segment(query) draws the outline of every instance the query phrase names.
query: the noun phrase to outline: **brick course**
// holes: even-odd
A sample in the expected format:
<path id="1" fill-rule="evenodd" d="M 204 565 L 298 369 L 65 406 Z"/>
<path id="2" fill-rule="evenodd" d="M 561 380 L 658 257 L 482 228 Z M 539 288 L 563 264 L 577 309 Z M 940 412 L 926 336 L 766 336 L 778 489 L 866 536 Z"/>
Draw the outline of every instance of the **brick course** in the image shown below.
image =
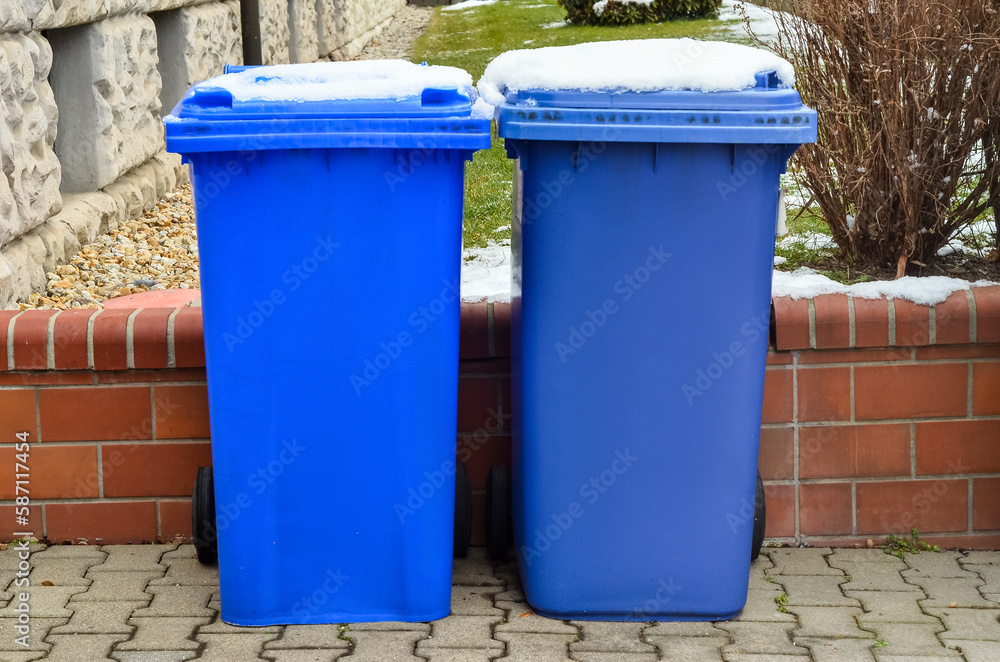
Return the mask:
<path id="1" fill-rule="evenodd" d="M 957 292 L 935 307 L 826 294 L 813 300 L 774 299 L 772 348 L 768 355 L 759 465 L 768 495 L 768 537 L 787 542 L 808 541 L 812 546 L 850 544 L 918 527 L 923 538 L 945 544 L 989 548 L 1000 544 L 1000 325 L 1000 286 Z M 84 537 L 115 543 L 190 536 L 190 491 L 195 467 L 211 462 L 200 308 L 138 310 L 0 312 L 0 343 L 8 358 L 0 364 L 0 460 L 10 473 L 16 432 L 27 431 L 37 446 L 32 447 L 34 521 L 47 523 L 45 534 L 53 541 Z M 474 492 L 474 545 L 483 543 L 482 510 L 486 475 L 493 462 L 510 464 L 510 304 L 463 304 L 457 440 L 460 457 L 467 461 Z M 0 492 L 0 515 L 14 505 L 9 490 Z"/>

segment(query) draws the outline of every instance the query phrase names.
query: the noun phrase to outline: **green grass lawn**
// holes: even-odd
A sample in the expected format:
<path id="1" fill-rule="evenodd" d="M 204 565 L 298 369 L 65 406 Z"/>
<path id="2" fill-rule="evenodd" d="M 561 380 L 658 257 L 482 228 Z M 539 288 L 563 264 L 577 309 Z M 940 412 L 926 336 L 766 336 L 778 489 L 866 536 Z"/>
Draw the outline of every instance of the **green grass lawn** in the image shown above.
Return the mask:
<path id="1" fill-rule="evenodd" d="M 411 61 L 459 67 L 468 71 L 477 83 L 491 59 L 508 50 L 564 45 L 593 41 L 650 38 L 672 38 L 685 37 L 750 43 L 737 20 L 708 19 L 619 27 L 566 26 L 547 27 L 565 20 L 565 11 L 552 0 L 506 0 L 490 5 L 455 11 L 436 10 L 427 32 L 418 39 Z M 477 153 L 472 163 L 467 166 L 464 231 L 465 247 L 482 247 L 493 241 L 509 239 L 509 229 L 496 230 L 510 225 L 511 211 L 512 162 L 506 158 L 502 139 L 496 136 L 494 127 L 493 148 Z"/>

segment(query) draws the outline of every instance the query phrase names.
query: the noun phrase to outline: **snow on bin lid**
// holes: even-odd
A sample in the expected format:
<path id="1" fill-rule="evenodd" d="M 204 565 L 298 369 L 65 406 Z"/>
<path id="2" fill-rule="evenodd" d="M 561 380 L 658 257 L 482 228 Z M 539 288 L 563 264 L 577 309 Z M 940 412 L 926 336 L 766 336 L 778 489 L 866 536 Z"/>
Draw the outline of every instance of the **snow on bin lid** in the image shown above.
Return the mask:
<path id="1" fill-rule="evenodd" d="M 250 67 L 232 67 L 233 71 L 192 86 L 172 114 L 178 118 L 201 118 L 236 119 L 278 116 L 283 118 L 365 116 L 373 117 L 408 116 L 469 116 L 476 93 L 469 73 L 454 67 L 421 65 L 399 60 L 328 62 Z"/>
<path id="2" fill-rule="evenodd" d="M 567 46 L 509 51 L 492 60 L 478 84 L 478 90 L 487 103 L 498 105 L 503 103 L 508 95 L 524 90 L 572 90 L 615 93 L 680 91 L 713 92 L 734 92 L 758 86 L 758 73 L 773 72 L 780 87 L 791 87 L 795 81 L 793 68 L 789 62 L 768 51 L 731 43 L 703 41 L 684 38 L 595 42 Z"/>

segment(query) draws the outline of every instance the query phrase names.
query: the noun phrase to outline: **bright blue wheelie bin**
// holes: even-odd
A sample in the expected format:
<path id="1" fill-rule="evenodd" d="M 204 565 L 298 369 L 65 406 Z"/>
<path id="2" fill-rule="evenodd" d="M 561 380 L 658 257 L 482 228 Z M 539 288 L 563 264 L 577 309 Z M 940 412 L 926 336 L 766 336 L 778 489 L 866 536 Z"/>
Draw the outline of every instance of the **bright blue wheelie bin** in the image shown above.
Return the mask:
<path id="1" fill-rule="evenodd" d="M 199 506 L 217 530 L 222 619 L 236 625 L 434 620 L 449 615 L 456 470 L 455 446 L 464 163 L 490 143 L 489 120 L 471 117 L 471 79 L 461 70 L 404 63 L 350 63 L 233 68 L 232 73 L 194 85 L 166 120 L 168 150 L 181 153 L 191 166 L 197 221 L 214 478 L 195 503 L 195 540 L 207 548 L 213 542 L 198 523 Z"/>
<path id="2" fill-rule="evenodd" d="M 756 470 L 769 325 L 770 293 L 780 175 L 797 147 L 816 140 L 816 114 L 771 71 L 750 72 L 749 88 L 720 92 L 680 89 L 640 91 L 500 87 L 499 133 L 516 164 L 512 247 L 513 497 L 514 540 L 526 598 L 538 614 L 564 619 L 629 620 L 710 620 L 734 617 L 746 603 L 757 480 Z"/>

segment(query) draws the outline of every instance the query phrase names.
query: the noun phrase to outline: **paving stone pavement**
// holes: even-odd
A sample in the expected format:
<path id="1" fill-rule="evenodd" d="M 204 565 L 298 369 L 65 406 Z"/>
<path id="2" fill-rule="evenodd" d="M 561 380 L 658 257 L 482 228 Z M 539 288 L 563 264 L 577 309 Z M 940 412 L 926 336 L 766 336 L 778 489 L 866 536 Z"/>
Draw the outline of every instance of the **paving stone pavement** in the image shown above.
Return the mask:
<path id="1" fill-rule="evenodd" d="M 451 617 L 429 623 L 369 623 L 242 628 L 225 624 L 219 616 L 218 569 L 198 564 L 191 545 L 138 545 L 134 546 L 34 546 L 30 564 L 30 638 L 19 642 L 16 580 L 17 552 L 12 548 L 0 552 L 0 662 L 70 660 L 74 662 L 185 662 L 189 660 L 247 662 L 656 662 L 662 660 L 689 662 L 1000 662 L 1000 552 L 926 552 L 900 559 L 870 549 L 768 548 L 750 569 L 747 607 L 736 619 L 720 622 L 625 622 L 563 621 L 540 617 L 530 610 L 514 563 L 490 563 L 481 549 L 472 549 L 468 559 L 455 560 Z"/>

